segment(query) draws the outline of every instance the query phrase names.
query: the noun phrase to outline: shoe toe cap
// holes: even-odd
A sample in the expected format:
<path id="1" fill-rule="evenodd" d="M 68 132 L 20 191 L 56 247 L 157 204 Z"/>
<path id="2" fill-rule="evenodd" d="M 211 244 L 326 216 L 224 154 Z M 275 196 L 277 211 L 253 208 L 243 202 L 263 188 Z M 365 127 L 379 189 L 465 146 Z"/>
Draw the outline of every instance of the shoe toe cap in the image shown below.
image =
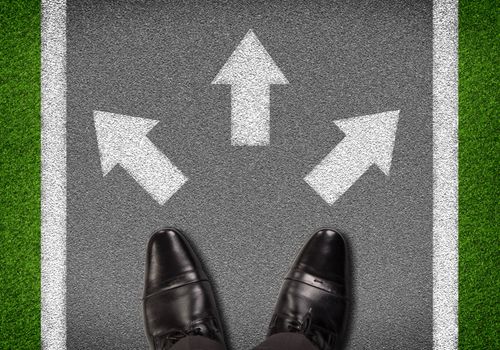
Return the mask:
<path id="1" fill-rule="evenodd" d="M 345 239 L 339 232 L 329 229 L 323 229 L 318 231 L 312 236 L 299 255 L 294 266 L 295 270 L 303 271 L 326 280 L 344 284 L 347 273 L 346 270 L 348 266 L 347 245 Z"/>
<path id="2" fill-rule="evenodd" d="M 152 236 L 149 241 L 147 252 L 145 294 L 149 294 L 166 287 L 176 280 L 180 281 L 188 278 L 194 279 L 199 279 L 204 276 L 199 260 L 193 251 L 191 247 L 180 231 L 172 228 L 168 228 L 155 232 Z"/>

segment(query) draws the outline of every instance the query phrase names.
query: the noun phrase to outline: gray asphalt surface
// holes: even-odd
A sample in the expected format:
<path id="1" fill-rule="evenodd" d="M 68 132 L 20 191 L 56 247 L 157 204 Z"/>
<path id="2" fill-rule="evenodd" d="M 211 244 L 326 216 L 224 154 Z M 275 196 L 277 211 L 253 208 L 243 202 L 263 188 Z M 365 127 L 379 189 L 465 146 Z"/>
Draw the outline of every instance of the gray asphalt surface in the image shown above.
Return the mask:
<path id="1" fill-rule="evenodd" d="M 346 349 L 432 349 L 432 3 L 428 1 L 335 1 L 323 2 L 281 1 L 186 2 L 79 1 L 67 0 L 68 213 L 67 262 L 67 344 L 69 349 L 147 349 L 143 326 L 141 302 L 146 244 L 153 230 L 170 225 L 182 229 L 195 246 L 214 282 L 231 349 L 248 349 L 263 339 L 282 280 L 303 243 L 319 227 L 332 227 L 344 232 L 349 241 L 353 267 L 353 307 Z M 252 29 L 290 83 L 271 87 L 271 144 L 266 147 L 235 147 L 230 144 L 230 87 L 210 84 L 248 30 Z M 344 134 L 333 124 L 333 120 L 401 109 L 390 177 L 373 166 L 331 207 L 302 180 L 342 139 Z M 119 165 L 103 178 L 93 119 L 94 109 L 161 121 L 147 136 L 190 180 L 161 207 Z"/>

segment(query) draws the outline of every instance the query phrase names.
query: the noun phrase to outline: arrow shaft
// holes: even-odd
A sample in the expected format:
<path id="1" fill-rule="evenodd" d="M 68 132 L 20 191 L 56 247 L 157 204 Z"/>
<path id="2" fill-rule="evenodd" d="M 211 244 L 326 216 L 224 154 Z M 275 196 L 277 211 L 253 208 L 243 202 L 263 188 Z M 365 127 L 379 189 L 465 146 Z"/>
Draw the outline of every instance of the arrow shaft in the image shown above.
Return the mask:
<path id="1" fill-rule="evenodd" d="M 360 147 L 356 140 L 347 138 L 342 141 L 305 177 L 305 180 L 327 203 L 332 204 L 350 188 L 368 169 L 373 162 L 368 153 Z"/>
<path id="2" fill-rule="evenodd" d="M 163 204 L 185 183 L 187 179 L 175 165 L 173 165 L 167 157 L 145 136 L 135 147 L 129 149 L 125 156 L 120 162 L 123 168 L 159 203 Z"/>
<path id="3" fill-rule="evenodd" d="M 231 89 L 231 114 L 232 118 L 231 123 L 231 141 L 233 145 L 268 145 L 270 142 L 270 85 L 252 84 L 247 84 L 243 85 L 233 85 Z"/>

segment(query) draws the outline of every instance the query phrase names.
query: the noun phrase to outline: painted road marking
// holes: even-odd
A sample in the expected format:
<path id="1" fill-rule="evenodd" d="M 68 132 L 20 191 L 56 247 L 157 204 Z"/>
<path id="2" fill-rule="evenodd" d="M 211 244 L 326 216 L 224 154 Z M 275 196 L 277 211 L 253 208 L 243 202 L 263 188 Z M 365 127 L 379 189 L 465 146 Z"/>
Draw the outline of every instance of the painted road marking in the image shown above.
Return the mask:
<path id="1" fill-rule="evenodd" d="M 458 212 L 458 0 L 434 0 L 433 5 L 433 112 L 433 245 L 433 341 L 435 350 L 449 350 L 458 348 Z"/>
<path id="2" fill-rule="evenodd" d="M 41 135 L 41 263 L 41 349 L 52 350 L 66 349 L 66 242 L 67 222 L 66 137 L 66 4 L 64 0 L 42 0 L 41 27 L 42 31 L 41 64 L 41 116 L 42 122 Z"/>
<path id="3" fill-rule="evenodd" d="M 390 169 L 399 115 L 399 111 L 389 111 L 381 113 L 339 120 L 334 122 L 345 134 L 344 139 L 308 174 L 304 179 L 330 206 L 341 197 L 368 169 L 373 164 L 377 165 L 388 177 Z"/>
<path id="4" fill-rule="evenodd" d="M 187 179 L 177 167 L 145 136 L 159 121 L 99 111 L 94 111 L 94 118 L 103 175 L 107 175 L 118 163 L 162 206 L 169 198 L 183 186 Z"/>
<path id="5" fill-rule="evenodd" d="M 238 46 L 212 82 L 212 84 L 231 84 L 231 121 L 232 125 L 231 136 L 232 145 L 239 146 L 245 145 L 250 146 L 264 146 L 270 144 L 270 84 L 289 84 L 287 80 L 252 30 L 249 30 Z"/>

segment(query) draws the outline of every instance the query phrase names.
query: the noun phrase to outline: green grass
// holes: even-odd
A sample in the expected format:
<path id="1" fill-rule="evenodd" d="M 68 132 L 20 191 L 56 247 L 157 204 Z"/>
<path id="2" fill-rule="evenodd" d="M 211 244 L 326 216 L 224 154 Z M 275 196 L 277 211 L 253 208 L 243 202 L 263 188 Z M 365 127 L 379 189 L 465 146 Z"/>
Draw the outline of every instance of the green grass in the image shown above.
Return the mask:
<path id="1" fill-rule="evenodd" d="M 3 1 L 0 10 L 0 39 L 2 48 L 0 58 L 0 190 L 0 349 L 40 349 L 40 177 L 40 72 L 40 5 L 38 1 Z M 459 335 L 460 349 L 500 349 L 498 331 L 500 327 L 499 293 L 500 287 L 498 216 L 499 187 L 498 178 L 499 151 L 498 142 L 499 121 L 498 84 L 498 7 L 495 1 L 462 1 L 460 3 L 460 85 L 459 89 L 460 105 L 460 303 L 459 313 L 460 329 Z"/>
<path id="2" fill-rule="evenodd" d="M 3 1 L 0 10 L 0 40 L 1 44 L 0 65 L 0 194 L 0 349 L 35 349 L 40 347 L 40 177 L 40 53 L 40 5 L 38 1 L 19 1 Z"/>
<path id="3" fill-rule="evenodd" d="M 460 1 L 459 16 L 460 35 L 459 40 L 459 123 L 459 168 L 459 255 L 460 259 L 459 292 L 459 339 L 460 349 L 500 349 L 500 298 L 500 250 L 498 210 L 499 194 L 499 157 L 500 151 L 498 145 L 499 124 L 498 81 L 499 75 L 498 18 L 499 8 L 495 1 L 465 1 Z"/>

